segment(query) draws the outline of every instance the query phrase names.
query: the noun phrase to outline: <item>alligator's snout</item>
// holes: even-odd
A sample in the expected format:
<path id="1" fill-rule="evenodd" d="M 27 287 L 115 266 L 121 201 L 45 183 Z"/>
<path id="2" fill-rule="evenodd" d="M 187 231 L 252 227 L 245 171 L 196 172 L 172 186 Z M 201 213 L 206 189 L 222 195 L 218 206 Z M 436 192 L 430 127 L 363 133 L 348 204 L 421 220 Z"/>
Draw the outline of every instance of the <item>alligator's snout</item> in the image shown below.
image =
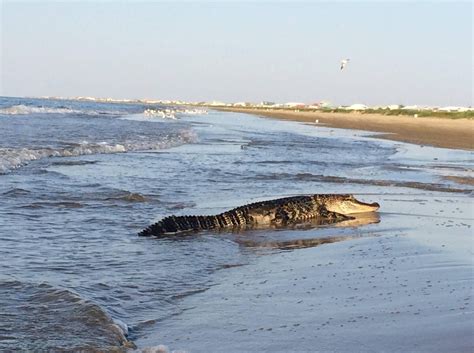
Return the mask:
<path id="1" fill-rule="evenodd" d="M 376 209 L 377 211 L 380 207 L 380 205 L 376 202 L 373 203 L 369 205 Z"/>
<path id="2" fill-rule="evenodd" d="M 346 197 L 342 196 L 340 197 L 336 197 L 332 200 L 327 203 L 327 208 L 328 210 L 346 215 L 350 214 L 359 213 L 374 212 L 378 210 L 380 206 L 377 202 L 371 203 L 367 203 L 360 201 L 356 199 L 351 195 Z"/>
<path id="3" fill-rule="evenodd" d="M 380 207 L 380 206 L 377 202 L 371 203 L 366 203 L 356 200 L 355 201 L 357 202 L 350 203 L 347 205 L 342 205 L 347 207 L 347 211 L 350 213 L 358 213 L 369 212 L 373 212 L 377 211 Z"/>

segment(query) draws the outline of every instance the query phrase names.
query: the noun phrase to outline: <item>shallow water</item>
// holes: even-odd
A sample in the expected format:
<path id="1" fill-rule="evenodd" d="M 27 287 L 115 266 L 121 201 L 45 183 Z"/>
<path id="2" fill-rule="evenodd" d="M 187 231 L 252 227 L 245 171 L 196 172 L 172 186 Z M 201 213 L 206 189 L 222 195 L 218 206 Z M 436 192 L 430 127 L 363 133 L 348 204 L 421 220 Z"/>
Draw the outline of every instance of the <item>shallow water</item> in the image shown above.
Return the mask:
<path id="1" fill-rule="evenodd" d="M 470 265 L 463 241 L 470 240 L 473 225 L 471 188 L 442 178 L 446 175 L 466 176 L 473 172 L 472 153 L 416 146 L 368 138 L 357 132 L 259 118 L 242 114 L 216 112 L 200 115 L 177 113 L 174 120 L 144 113 L 148 110 L 163 110 L 171 107 L 145 104 L 127 104 L 0 98 L 0 235 L 2 254 L 0 270 L 0 311 L 0 350 L 77 349 L 109 349 L 126 346 L 125 339 L 134 341 L 139 347 L 173 343 L 179 334 L 181 320 L 189 320 L 190 325 L 206 315 L 212 289 L 228 284 L 228 276 L 244 276 L 258 268 L 279 259 L 282 251 L 298 252 L 339 246 L 404 234 L 414 235 L 420 249 L 442 241 L 441 236 L 431 237 L 420 230 L 433 226 L 433 234 L 442 229 L 455 235 L 453 245 L 442 249 L 459 264 Z M 256 230 L 245 233 L 203 233 L 175 239 L 138 238 L 136 232 L 164 216 L 172 214 L 212 214 L 250 202 L 285 196 L 312 193 L 354 193 L 366 201 L 378 201 L 382 206 L 379 217 L 348 226 L 298 229 Z M 196 338 L 178 347 L 190 351 L 202 351 L 220 340 L 216 332 L 202 327 L 205 341 L 201 342 Z M 200 314 L 193 314 L 194 299 L 204 297 Z M 258 350 L 270 351 L 263 341 L 258 344 Z M 227 351 L 238 350 L 239 345 L 232 346 L 231 339 Z M 42 325 L 28 325 L 35 317 Z M 231 309 L 221 304 L 221 315 Z M 236 308 L 246 306 L 245 301 L 236 303 Z M 257 345 L 246 347 L 255 352 Z M 434 202 L 444 207 L 432 208 Z"/>

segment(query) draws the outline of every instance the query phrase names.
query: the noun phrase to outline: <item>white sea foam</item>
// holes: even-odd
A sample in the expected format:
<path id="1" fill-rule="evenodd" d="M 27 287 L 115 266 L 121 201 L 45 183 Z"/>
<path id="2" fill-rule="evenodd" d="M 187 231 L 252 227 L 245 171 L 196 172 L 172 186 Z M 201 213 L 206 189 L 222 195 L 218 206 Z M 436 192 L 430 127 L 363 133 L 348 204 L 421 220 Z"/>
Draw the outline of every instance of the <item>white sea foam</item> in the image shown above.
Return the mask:
<path id="1" fill-rule="evenodd" d="M 115 318 L 112 318 L 113 321 L 116 326 L 123 332 L 124 336 L 128 336 L 129 330 L 128 325 L 122 321 Z"/>
<path id="2" fill-rule="evenodd" d="M 181 350 L 176 350 L 170 351 L 168 347 L 164 345 L 160 345 L 156 346 L 146 347 L 139 350 L 134 350 L 133 353 L 187 353 L 187 351 Z"/>
<path id="3" fill-rule="evenodd" d="M 5 108 L 0 108 L 0 115 L 17 115 L 40 114 L 79 114 L 94 115 L 105 114 L 118 115 L 123 113 L 116 111 L 108 111 L 86 110 L 80 110 L 68 108 L 28 106 L 19 104 L 21 105 L 16 105 Z"/>
<path id="4" fill-rule="evenodd" d="M 172 109 L 166 109 L 162 110 L 156 109 L 146 109 L 143 113 L 145 116 L 150 117 L 157 117 L 169 119 L 176 119 L 176 111 Z"/>
<path id="5" fill-rule="evenodd" d="M 51 108 L 32 106 L 20 105 L 17 105 L 6 108 L 0 109 L 0 114 L 9 115 L 18 115 L 35 114 L 33 113 L 40 114 L 55 113 L 60 114 L 77 113 L 81 112 L 78 110 L 74 110 L 66 108 Z"/>
<path id="6" fill-rule="evenodd" d="M 185 109 L 180 111 L 181 114 L 190 115 L 204 115 L 208 113 L 209 112 L 205 109 L 201 109 L 195 108 L 197 109 Z"/>
<path id="7" fill-rule="evenodd" d="M 96 154 L 101 154 L 122 153 L 130 151 L 155 150 L 165 149 L 196 141 L 196 135 L 191 130 L 184 130 L 176 135 L 168 135 L 157 141 L 126 141 L 116 144 L 104 142 L 92 143 L 85 141 L 76 144 L 72 144 L 65 148 L 0 148 L 0 174 L 4 174 L 12 170 L 27 164 L 31 161 L 49 157 L 67 157 Z"/>
<path id="8" fill-rule="evenodd" d="M 150 347 L 146 347 L 142 349 L 141 348 L 141 353 L 170 353 L 170 352 L 167 346 L 163 345 L 157 345 L 159 346 Z"/>
<path id="9" fill-rule="evenodd" d="M 147 117 L 158 117 L 168 119 L 175 119 L 181 115 L 200 115 L 207 114 L 207 110 L 203 109 L 190 109 L 170 108 L 165 109 L 147 109 L 142 113 Z"/>
<path id="10" fill-rule="evenodd" d="M 40 114 L 74 114 L 97 115 L 101 114 L 116 115 L 127 115 L 126 113 L 118 111 L 105 111 L 81 109 L 82 110 L 68 108 L 31 106 L 23 105 L 16 105 L 4 108 L 0 108 L 0 115 L 17 115 Z M 190 109 L 168 108 L 164 109 L 154 108 L 148 108 L 143 111 L 142 116 L 155 118 L 156 117 L 166 119 L 176 119 L 178 115 L 200 115 L 207 114 L 207 110 L 203 109 Z"/>

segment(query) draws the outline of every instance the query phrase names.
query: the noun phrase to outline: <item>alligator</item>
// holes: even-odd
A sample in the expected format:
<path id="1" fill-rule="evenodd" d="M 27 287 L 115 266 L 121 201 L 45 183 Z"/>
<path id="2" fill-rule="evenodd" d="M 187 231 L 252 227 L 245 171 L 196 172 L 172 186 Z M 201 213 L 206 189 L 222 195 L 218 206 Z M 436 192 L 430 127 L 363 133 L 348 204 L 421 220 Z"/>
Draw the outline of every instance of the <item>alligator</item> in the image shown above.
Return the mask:
<path id="1" fill-rule="evenodd" d="M 356 200 L 353 195 L 345 194 L 317 194 L 313 195 L 305 195 L 276 199 L 248 204 L 216 215 L 204 216 L 169 216 L 156 223 L 149 226 L 137 235 L 142 236 L 153 236 L 162 237 L 172 234 L 184 232 L 207 230 L 221 230 L 225 229 L 282 226 L 313 221 L 317 220 L 317 224 L 330 224 L 354 219 L 351 214 L 376 211 L 379 207 L 379 203 L 366 203 Z"/>

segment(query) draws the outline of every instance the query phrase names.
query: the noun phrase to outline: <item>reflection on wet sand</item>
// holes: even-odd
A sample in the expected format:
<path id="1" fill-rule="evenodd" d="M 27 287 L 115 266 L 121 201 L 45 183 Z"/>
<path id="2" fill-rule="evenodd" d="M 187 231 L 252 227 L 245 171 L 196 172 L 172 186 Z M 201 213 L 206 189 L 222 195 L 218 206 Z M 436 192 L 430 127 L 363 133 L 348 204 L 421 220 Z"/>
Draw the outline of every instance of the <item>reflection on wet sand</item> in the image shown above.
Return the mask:
<path id="1" fill-rule="evenodd" d="M 297 249 L 316 247 L 324 244 L 328 244 L 353 239 L 359 236 L 351 235 L 349 236 L 339 236 L 318 238 L 302 239 L 289 240 L 281 241 L 259 241 L 248 239 L 240 239 L 236 241 L 242 245 L 247 247 L 258 248 L 267 248 L 284 250 Z"/>
<path id="2" fill-rule="evenodd" d="M 469 176 L 457 176 L 452 175 L 448 176 L 445 176 L 444 179 L 456 182 L 456 183 L 470 185 L 474 185 L 474 178 Z"/>
<path id="3" fill-rule="evenodd" d="M 380 223 L 380 217 L 378 213 L 374 212 L 368 212 L 366 213 L 350 214 L 354 218 L 334 224 L 335 227 L 358 227 L 370 224 Z"/>
<path id="4" fill-rule="evenodd" d="M 268 237 L 239 237 L 234 240 L 242 246 L 257 248 L 268 248 L 285 250 L 294 249 L 298 249 L 314 247 L 326 244 L 349 240 L 361 237 L 361 234 L 348 234 L 350 235 L 327 236 L 321 237 L 289 239 L 281 240 L 275 239 L 275 236 Z M 380 222 L 379 214 L 374 212 L 365 213 L 355 214 L 353 219 L 333 224 L 332 226 L 339 228 L 355 228 L 366 225 Z M 286 229 L 301 230 L 305 231 L 312 230 L 327 224 L 321 224 L 321 221 L 315 220 L 311 222 L 292 225 L 291 227 L 286 227 Z"/>

